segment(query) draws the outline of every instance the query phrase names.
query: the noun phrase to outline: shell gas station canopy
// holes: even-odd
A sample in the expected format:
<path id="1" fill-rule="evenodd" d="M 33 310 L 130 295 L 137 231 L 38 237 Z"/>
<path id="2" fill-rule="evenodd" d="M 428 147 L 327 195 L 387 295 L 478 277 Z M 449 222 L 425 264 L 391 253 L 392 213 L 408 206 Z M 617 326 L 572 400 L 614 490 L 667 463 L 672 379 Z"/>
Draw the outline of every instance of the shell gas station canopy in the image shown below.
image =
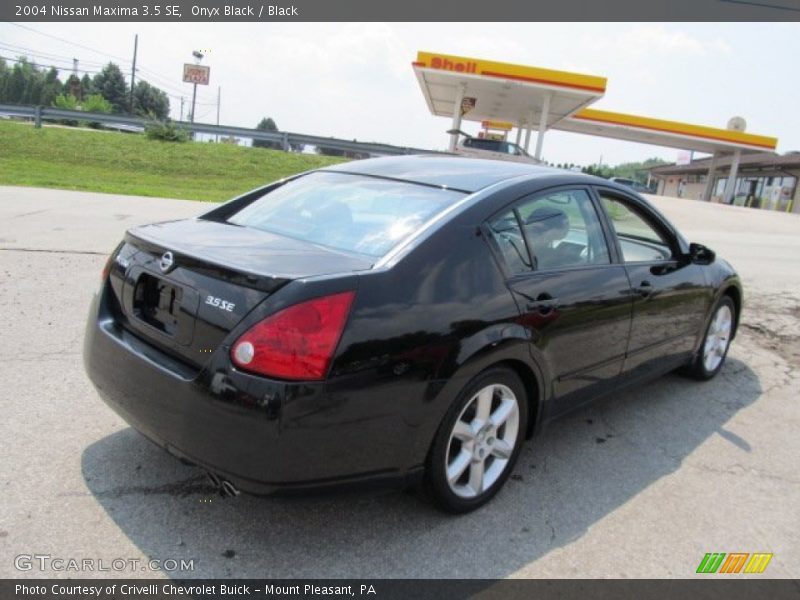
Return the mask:
<path id="1" fill-rule="evenodd" d="M 740 127 L 724 129 L 587 108 L 605 95 L 607 80 L 603 77 L 420 51 L 412 65 L 431 114 L 452 118 L 452 130 L 459 130 L 463 121 L 492 122 L 508 122 L 517 128 L 516 141 L 528 151 L 532 131 L 536 129 L 537 135 L 534 158 L 541 159 L 544 137 L 548 129 L 559 130 L 707 153 L 714 155 L 733 154 L 735 165 L 742 152 L 775 151 L 777 138 L 743 132 Z M 451 134 L 450 151 L 456 150 L 458 134 Z M 737 167 L 732 166 L 730 181 L 735 180 Z M 738 126 L 743 120 L 731 119 L 731 125 Z"/>

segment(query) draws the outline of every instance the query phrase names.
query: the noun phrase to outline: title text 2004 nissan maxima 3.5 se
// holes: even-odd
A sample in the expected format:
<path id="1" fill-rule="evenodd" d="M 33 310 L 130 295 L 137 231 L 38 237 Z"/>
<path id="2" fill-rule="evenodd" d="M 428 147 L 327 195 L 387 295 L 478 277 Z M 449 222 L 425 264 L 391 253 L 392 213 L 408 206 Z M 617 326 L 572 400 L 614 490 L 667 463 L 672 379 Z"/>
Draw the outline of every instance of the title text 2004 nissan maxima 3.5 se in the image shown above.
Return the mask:
<path id="1" fill-rule="evenodd" d="M 501 488 L 514 466 L 524 440 L 550 420 L 594 398 L 680 367 L 701 380 L 719 372 L 736 329 L 742 302 L 740 282 L 732 268 L 704 246 L 690 243 L 655 209 L 629 189 L 593 177 L 530 165 L 455 157 L 400 157 L 359 161 L 302 174 L 243 195 L 197 218 L 132 228 L 109 259 L 89 319 L 85 347 L 86 370 L 103 399 L 137 430 L 175 455 L 203 467 L 229 491 L 260 493 L 372 481 L 408 484 L 422 481 L 444 510 L 461 513 L 482 505 Z"/>

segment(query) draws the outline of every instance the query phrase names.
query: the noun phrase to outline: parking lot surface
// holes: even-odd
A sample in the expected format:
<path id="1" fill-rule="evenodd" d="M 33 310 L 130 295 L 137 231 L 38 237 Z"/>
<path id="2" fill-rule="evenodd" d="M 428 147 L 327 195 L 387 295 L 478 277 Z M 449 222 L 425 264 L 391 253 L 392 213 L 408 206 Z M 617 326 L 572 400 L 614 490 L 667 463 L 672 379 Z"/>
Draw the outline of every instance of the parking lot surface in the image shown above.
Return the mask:
<path id="1" fill-rule="evenodd" d="M 526 446 L 512 478 L 491 504 L 467 516 L 453 517 L 440 514 L 416 494 L 393 492 L 282 498 L 219 498 L 198 469 L 184 466 L 139 436 L 101 402 L 84 374 L 80 349 L 88 305 L 107 255 L 127 228 L 140 223 L 193 216 L 210 207 L 202 203 L 0 186 L 0 400 L 3 409 L 0 424 L 0 577 L 610 577 L 691 577 L 706 552 L 773 552 L 766 576 L 800 578 L 800 377 L 800 218 L 796 216 L 668 198 L 653 200 L 691 239 L 709 245 L 739 269 L 746 290 L 743 323 L 724 370 L 711 382 L 699 383 L 673 375 L 594 404 L 559 421 Z M 81 572 L 16 568 L 15 556 L 34 555 L 95 560 L 95 571 Z M 193 570 L 141 569 L 148 560 L 193 560 Z M 97 571 L 117 559 L 143 561 L 133 570 Z"/>

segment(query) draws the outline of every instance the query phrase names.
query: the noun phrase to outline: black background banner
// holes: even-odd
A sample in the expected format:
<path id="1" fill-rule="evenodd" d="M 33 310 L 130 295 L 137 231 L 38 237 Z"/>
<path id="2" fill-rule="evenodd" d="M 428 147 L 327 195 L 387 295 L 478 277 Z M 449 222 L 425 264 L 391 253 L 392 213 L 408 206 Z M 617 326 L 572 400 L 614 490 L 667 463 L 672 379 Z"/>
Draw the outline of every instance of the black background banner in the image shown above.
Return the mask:
<path id="1" fill-rule="evenodd" d="M 529 21 L 707 21 L 800 21 L 800 0 L 491 0 L 406 0 L 390 2 L 375 0 L 193 0 L 101 0 L 3 0 L 0 4 L 0 21 L 52 22 L 86 21 L 195 22 L 236 21 L 243 22 L 344 21 L 476 22 Z"/>
<path id="2" fill-rule="evenodd" d="M 0 596 L 3 600 L 27 598 L 33 600 L 75 600 L 89 598 L 104 600 L 154 599 L 158 598 L 208 600 L 239 600 L 260 598 L 345 600 L 352 597 L 361 600 L 454 600 L 469 598 L 484 600 L 607 600 L 638 600 L 655 598 L 749 600 L 755 599 L 786 600 L 800 598 L 800 581 L 734 577 L 724 579 L 714 574 L 707 579 L 673 580 L 405 580 L 141 580 L 104 579 L 84 580 L 65 579 L 53 580 L 0 580 Z M 350 588 L 350 592 L 332 593 L 336 586 Z M 268 586 L 273 586 L 271 595 Z"/>

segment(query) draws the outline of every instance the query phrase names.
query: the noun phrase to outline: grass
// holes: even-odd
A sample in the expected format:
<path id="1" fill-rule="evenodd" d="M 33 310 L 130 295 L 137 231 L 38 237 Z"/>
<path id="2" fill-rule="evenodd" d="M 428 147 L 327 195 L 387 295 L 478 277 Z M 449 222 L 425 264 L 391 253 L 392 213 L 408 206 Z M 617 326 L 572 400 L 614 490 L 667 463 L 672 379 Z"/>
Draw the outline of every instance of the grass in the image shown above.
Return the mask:
<path id="1" fill-rule="evenodd" d="M 328 165 L 342 161 L 335 158 L 224 144 L 194 142 L 174 143 L 149 140 L 143 135 L 47 126 L 37 129 L 28 124 L 10 121 L 0 121 L 0 185 L 13 185 L 209 201 L 223 201 L 251 189 L 291 174 Z"/>

